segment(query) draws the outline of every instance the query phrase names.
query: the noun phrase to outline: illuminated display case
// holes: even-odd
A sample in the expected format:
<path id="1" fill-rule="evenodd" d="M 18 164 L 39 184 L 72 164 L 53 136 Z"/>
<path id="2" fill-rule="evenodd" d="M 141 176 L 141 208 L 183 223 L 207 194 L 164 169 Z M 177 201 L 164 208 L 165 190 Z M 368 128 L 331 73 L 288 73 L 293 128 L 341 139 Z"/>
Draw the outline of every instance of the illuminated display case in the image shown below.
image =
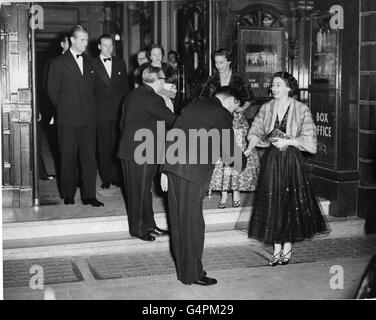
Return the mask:
<path id="1" fill-rule="evenodd" d="M 286 52 L 284 28 L 263 28 L 242 26 L 238 28 L 238 41 L 239 45 L 238 54 L 238 68 L 239 72 L 246 76 L 256 99 L 261 101 L 270 99 L 269 89 L 271 78 L 274 73 L 282 70 L 286 70 Z"/>

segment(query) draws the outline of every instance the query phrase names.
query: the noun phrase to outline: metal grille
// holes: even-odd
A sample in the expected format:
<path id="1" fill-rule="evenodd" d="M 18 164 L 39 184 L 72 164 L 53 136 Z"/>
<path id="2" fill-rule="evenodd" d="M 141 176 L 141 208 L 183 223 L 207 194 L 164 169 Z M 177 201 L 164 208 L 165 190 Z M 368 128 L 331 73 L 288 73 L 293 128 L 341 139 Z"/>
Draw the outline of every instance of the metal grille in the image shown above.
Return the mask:
<path id="1" fill-rule="evenodd" d="M 32 266 L 42 266 L 44 283 L 45 285 L 50 284 L 73 282 L 77 282 L 82 280 L 82 275 L 76 267 L 68 258 L 50 258 L 48 259 L 15 260 L 8 260 L 3 262 L 3 277 L 4 287 L 15 287 L 28 286 L 30 285 L 30 281 L 35 273 L 31 271 Z"/>

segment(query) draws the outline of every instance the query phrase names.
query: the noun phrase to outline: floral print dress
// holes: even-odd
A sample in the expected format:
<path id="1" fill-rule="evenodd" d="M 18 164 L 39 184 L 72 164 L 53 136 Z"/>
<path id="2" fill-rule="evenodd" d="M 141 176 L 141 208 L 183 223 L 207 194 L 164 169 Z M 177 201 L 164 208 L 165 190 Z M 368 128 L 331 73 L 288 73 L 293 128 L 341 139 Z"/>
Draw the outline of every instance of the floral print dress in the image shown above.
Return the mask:
<path id="1" fill-rule="evenodd" d="M 260 164 L 259 158 L 257 152 L 254 147 L 251 154 L 247 158 L 247 166 L 239 173 L 227 165 L 225 165 L 221 159 L 218 160 L 215 166 L 209 187 L 209 191 L 255 191 L 257 184 L 257 180 L 259 172 Z M 246 150 L 248 143 L 246 138 L 249 130 L 249 126 L 243 112 L 235 112 L 234 114 L 233 127 L 235 134 L 237 144 L 243 152 Z"/>

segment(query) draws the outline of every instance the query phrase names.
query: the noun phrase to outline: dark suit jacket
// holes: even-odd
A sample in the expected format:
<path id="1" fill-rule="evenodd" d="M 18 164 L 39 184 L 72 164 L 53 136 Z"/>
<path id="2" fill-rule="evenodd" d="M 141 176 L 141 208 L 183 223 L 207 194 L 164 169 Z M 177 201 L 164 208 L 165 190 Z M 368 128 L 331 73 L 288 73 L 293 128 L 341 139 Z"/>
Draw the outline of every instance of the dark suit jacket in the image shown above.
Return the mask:
<path id="1" fill-rule="evenodd" d="M 117 57 L 112 57 L 111 64 L 112 62 L 112 68 L 111 79 L 109 76 L 100 57 L 97 57 L 94 61 L 95 72 L 96 76 L 96 83 L 94 93 L 95 93 L 97 112 L 97 121 L 103 121 L 118 120 L 120 116 L 121 103 L 124 97 L 129 91 L 129 85 L 125 61 Z"/>
<path id="2" fill-rule="evenodd" d="M 118 156 L 121 159 L 130 160 L 134 160 L 134 150 L 143 142 L 135 141 L 134 137 L 137 130 L 142 129 L 149 129 L 153 136 L 154 146 L 152 163 L 157 163 L 157 144 L 164 146 L 165 135 L 158 137 L 157 132 L 157 121 L 165 121 L 166 131 L 172 127 L 177 115 L 171 112 L 166 106 L 162 97 L 155 93 L 155 91 L 149 86 L 145 84 L 130 92 L 124 100 L 122 116 L 120 122 L 121 136 L 119 145 Z M 158 154 L 159 158 L 163 154 Z M 157 138 L 159 138 L 159 142 L 157 142 Z"/>
<path id="3" fill-rule="evenodd" d="M 170 172 L 185 179 L 203 186 L 207 189 L 209 185 L 216 161 L 222 156 L 224 162 L 231 165 L 233 161 L 231 158 L 234 154 L 235 147 L 237 153 L 242 156 L 241 161 L 242 168 L 245 167 L 247 159 L 236 144 L 234 138 L 234 132 L 232 128 L 233 117 L 229 111 L 223 107 L 219 99 L 215 97 L 209 98 L 197 99 L 186 106 L 182 111 L 175 123 L 174 128 L 178 128 L 184 131 L 186 138 L 186 144 L 186 164 L 182 163 L 171 164 L 166 156 L 166 163 L 161 170 L 165 172 Z M 202 147 L 208 152 L 207 162 L 200 161 L 201 153 L 201 140 L 197 138 L 197 148 L 192 148 L 192 143 L 189 132 L 190 128 L 198 130 L 203 129 L 208 132 L 212 129 L 219 129 L 219 139 L 208 139 L 207 145 Z M 221 148 L 222 144 L 222 130 L 227 128 L 229 135 L 229 144 L 227 148 Z M 166 142 L 166 152 L 173 143 L 176 147 L 178 142 Z M 190 157 L 197 159 L 196 164 L 189 164 Z M 219 156 L 215 157 L 216 152 L 211 153 L 214 148 Z"/>
<path id="4" fill-rule="evenodd" d="M 52 61 L 49 69 L 47 85 L 47 92 L 56 110 L 57 124 L 74 125 L 82 125 L 95 123 L 96 119 L 95 100 L 94 96 L 95 74 L 94 68 L 90 58 L 85 54 L 83 54 L 83 76 L 78 65 L 69 49 L 68 51 L 56 58 Z"/>

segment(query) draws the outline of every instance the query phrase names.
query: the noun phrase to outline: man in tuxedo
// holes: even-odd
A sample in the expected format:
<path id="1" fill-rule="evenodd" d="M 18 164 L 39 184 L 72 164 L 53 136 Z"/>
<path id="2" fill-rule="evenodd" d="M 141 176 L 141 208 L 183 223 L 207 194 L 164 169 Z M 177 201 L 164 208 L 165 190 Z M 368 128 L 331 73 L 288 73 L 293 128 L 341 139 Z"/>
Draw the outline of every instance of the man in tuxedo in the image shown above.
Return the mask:
<path id="1" fill-rule="evenodd" d="M 214 97 L 193 101 L 184 108 L 175 123 L 174 128 L 184 131 L 185 139 L 174 141 L 174 149 L 185 150 L 185 155 L 181 161 L 180 155 L 177 162 L 175 158 L 169 159 L 169 147 L 173 145 L 166 144 L 166 164 L 162 167 L 161 186 L 163 191 L 168 191 L 168 202 L 171 233 L 172 248 L 177 270 L 177 277 L 182 283 L 187 284 L 211 285 L 217 283 L 216 279 L 207 277 L 206 273 L 203 269 L 202 258 L 204 242 L 205 226 L 203 215 L 203 200 L 209 185 L 216 161 L 221 156 L 226 164 L 235 165 L 235 169 L 239 171 L 245 167 L 247 159 L 236 144 L 232 124 L 233 119 L 232 113 L 239 105 L 240 97 L 237 91 L 228 87 L 222 87 Z M 211 132 L 218 133 L 217 138 L 209 138 L 209 133 L 205 144 L 203 138 L 195 139 L 191 132 L 195 131 L 200 132 Z"/>
<path id="2" fill-rule="evenodd" d="M 96 76 L 95 94 L 97 111 L 97 144 L 99 173 L 102 180 L 101 188 L 109 188 L 111 183 L 116 186 L 120 186 L 120 177 L 121 175 L 120 164 L 116 158 L 116 149 L 118 141 L 119 124 L 121 104 L 124 97 L 129 91 L 129 86 L 125 61 L 119 58 L 112 56 L 113 48 L 113 40 L 110 35 L 104 34 L 99 39 L 98 47 L 100 54 L 94 61 L 95 72 Z"/>
<path id="3" fill-rule="evenodd" d="M 132 91 L 126 97 L 123 106 L 123 111 L 120 124 L 122 132 L 119 145 L 118 156 L 121 160 L 123 170 L 125 194 L 130 235 L 146 241 L 155 241 L 154 235 L 160 235 L 167 234 L 167 231 L 157 227 L 154 218 L 152 203 L 152 182 L 158 171 L 158 157 L 164 154 L 158 153 L 158 143 L 164 145 L 164 136 L 157 135 L 157 121 L 164 121 L 165 129 L 171 128 L 177 116 L 167 108 L 162 97 L 157 94 L 163 89 L 165 76 L 162 70 L 157 67 L 153 67 L 149 65 L 142 73 L 143 85 Z M 152 137 L 151 145 L 148 146 L 152 152 L 151 157 L 147 162 L 137 158 L 137 151 L 142 143 L 136 139 L 136 135 L 139 130 L 150 132 Z"/>
<path id="4" fill-rule="evenodd" d="M 60 191 L 65 204 L 73 204 L 77 185 L 76 176 L 79 159 L 81 173 L 81 198 L 84 205 L 103 206 L 103 203 L 96 199 L 96 173 L 97 169 L 95 156 L 96 140 L 96 116 L 94 90 L 95 80 L 94 67 L 88 56 L 84 53 L 88 44 L 88 32 L 84 27 L 77 25 L 72 28 L 70 37 L 71 47 L 62 55 L 52 61 L 48 75 L 47 92 L 56 110 L 56 119 L 61 161 L 60 166 L 60 174 L 61 180 Z"/>
<path id="5" fill-rule="evenodd" d="M 47 93 L 47 85 L 50 63 L 55 57 L 45 62 L 45 57 L 42 57 L 44 66 L 43 79 L 40 87 L 42 91 L 39 98 L 39 103 L 37 104 L 38 122 L 37 131 L 38 129 L 38 157 L 39 177 L 43 180 L 52 180 L 56 176 L 48 174 L 44 159 L 42 155 L 42 141 L 46 140 L 49 141 L 49 145 L 55 162 L 56 167 L 58 163 L 58 144 L 56 128 L 54 121 L 54 111 Z M 55 51 L 59 51 L 59 54 L 64 54 L 69 48 L 69 34 L 64 34 L 59 37 Z"/>

